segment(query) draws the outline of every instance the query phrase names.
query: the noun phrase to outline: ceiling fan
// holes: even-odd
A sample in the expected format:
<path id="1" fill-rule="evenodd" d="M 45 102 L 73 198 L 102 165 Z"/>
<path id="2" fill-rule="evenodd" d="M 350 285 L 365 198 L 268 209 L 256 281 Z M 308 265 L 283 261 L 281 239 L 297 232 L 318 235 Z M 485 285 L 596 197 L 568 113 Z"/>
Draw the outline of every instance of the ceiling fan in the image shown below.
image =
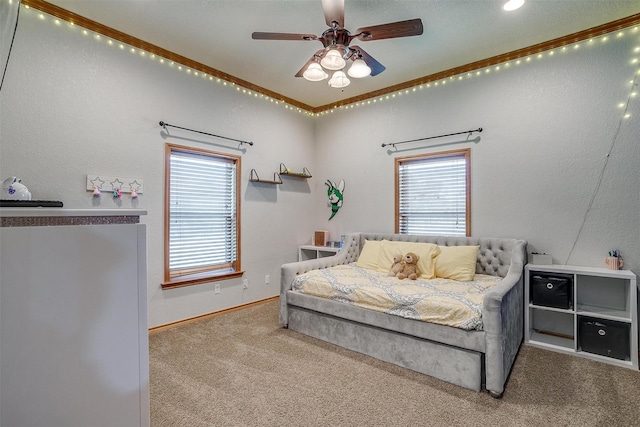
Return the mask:
<path id="1" fill-rule="evenodd" d="M 354 61 L 348 72 L 349 76 L 356 78 L 378 75 L 386 68 L 360 47 L 350 45 L 352 40 L 368 41 L 420 35 L 424 32 L 421 19 L 414 19 L 385 24 L 359 28 L 352 35 L 344 26 L 344 0 L 321 0 L 326 23 L 330 28 L 323 32 L 321 36 L 310 34 L 264 32 L 254 32 L 251 37 L 256 40 L 300 40 L 305 41 L 318 40 L 323 44 L 324 48 L 317 51 L 298 72 L 295 76 L 304 78 L 311 81 L 320 81 L 326 79 L 328 75 L 324 69 L 335 71 L 329 82 L 330 87 L 344 88 L 351 82 L 342 70 L 346 65 L 347 60 Z"/>

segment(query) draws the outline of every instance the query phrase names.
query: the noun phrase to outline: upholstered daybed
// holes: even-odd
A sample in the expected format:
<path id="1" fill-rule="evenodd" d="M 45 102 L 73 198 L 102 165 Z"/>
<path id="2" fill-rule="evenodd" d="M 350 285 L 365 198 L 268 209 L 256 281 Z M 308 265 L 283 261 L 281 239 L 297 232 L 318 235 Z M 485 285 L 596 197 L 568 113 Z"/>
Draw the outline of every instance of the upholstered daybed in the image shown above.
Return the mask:
<path id="1" fill-rule="evenodd" d="M 335 256 L 284 264 L 281 273 L 280 323 L 289 329 L 477 391 L 485 388 L 494 397 L 500 397 L 523 338 L 523 270 L 526 253 L 526 241 L 501 238 L 462 238 L 369 233 L 354 233 L 346 236 L 344 245 Z M 458 269 L 452 276 L 451 287 L 472 286 L 462 294 L 473 294 L 468 302 L 446 292 L 446 296 L 468 312 L 469 318 L 458 319 L 459 310 L 443 313 L 440 308 L 428 308 L 419 314 L 418 308 L 425 305 L 413 290 L 405 292 L 394 286 L 405 284 L 426 289 L 427 295 L 437 288 L 450 289 L 446 283 L 433 282 L 439 261 L 444 262 L 445 256 L 460 249 L 478 247 L 474 253 L 476 271 L 459 275 Z M 385 269 L 390 256 L 389 247 L 396 248 L 400 242 L 430 243 L 436 250 L 422 256 L 421 265 L 422 276 L 416 281 L 391 277 Z M 373 303 L 360 303 L 351 299 L 351 295 L 364 293 L 368 290 L 373 296 Z M 401 307 L 389 307 L 389 301 L 380 301 L 386 295 L 391 295 L 394 304 L 401 300 Z M 373 282 L 363 290 L 355 290 L 354 285 L 368 281 Z M 327 282 L 329 287 L 322 288 L 321 281 Z M 439 295 L 434 300 L 447 299 Z M 431 256 L 433 264 L 428 263 Z"/>

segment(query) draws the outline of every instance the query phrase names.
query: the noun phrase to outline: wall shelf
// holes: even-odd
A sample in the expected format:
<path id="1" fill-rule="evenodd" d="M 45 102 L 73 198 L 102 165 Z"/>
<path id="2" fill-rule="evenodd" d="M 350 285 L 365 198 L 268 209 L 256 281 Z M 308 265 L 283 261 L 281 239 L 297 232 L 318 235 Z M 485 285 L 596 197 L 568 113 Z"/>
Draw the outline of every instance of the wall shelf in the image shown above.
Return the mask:
<path id="1" fill-rule="evenodd" d="M 254 182 L 270 184 L 276 185 L 281 184 L 282 184 L 282 181 L 278 172 L 274 172 L 274 176 L 273 180 L 268 180 L 260 179 L 255 169 L 251 169 L 249 182 Z"/>
<path id="2" fill-rule="evenodd" d="M 301 173 L 291 172 L 291 170 L 290 169 L 286 167 L 284 163 L 280 163 L 280 175 L 282 175 L 308 179 L 306 178 L 311 178 L 312 176 L 309 170 L 305 167 L 304 167 L 302 172 Z"/>

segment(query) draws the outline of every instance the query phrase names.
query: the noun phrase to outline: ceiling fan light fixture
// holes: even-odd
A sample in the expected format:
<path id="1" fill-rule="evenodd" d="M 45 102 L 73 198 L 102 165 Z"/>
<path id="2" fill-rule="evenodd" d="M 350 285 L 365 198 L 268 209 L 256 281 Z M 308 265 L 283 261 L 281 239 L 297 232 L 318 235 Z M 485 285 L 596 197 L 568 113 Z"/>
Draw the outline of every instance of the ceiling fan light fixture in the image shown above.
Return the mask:
<path id="1" fill-rule="evenodd" d="M 339 70 L 345 67 L 346 61 L 342 57 L 341 53 L 336 49 L 330 49 L 322 59 L 320 63 L 325 68 L 331 70 Z"/>
<path id="2" fill-rule="evenodd" d="M 355 78 L 361 78 L 366 77 L 370 75 L 372 70 L 366 63 L 363 59 L 356 59 L 351 66 L 348 71 L 348 76 Z"/>
<path id="3" fill-rule="evenodd" d="M 322 68 L 318 62 L 312 62 L 303 73 L 304 78 L 309 81 L 320 81 L 326 79 L 328 75 Z"/>
<path id="4" fill-rule="evenodd" d="M 328 82 L 329 86 L 333 88 L 343 88 L 349 85 L 351 81 L 347 78 L 346 74 L 342 71 L 336 71 Z"/>
<path id="5" fill-rule="evenodd" d="M 515 10 L 519 8 L 524 4 L 525 0 L 509 0 L 503 5 L 503 9 L 506 11 L 511 11 Z"/>

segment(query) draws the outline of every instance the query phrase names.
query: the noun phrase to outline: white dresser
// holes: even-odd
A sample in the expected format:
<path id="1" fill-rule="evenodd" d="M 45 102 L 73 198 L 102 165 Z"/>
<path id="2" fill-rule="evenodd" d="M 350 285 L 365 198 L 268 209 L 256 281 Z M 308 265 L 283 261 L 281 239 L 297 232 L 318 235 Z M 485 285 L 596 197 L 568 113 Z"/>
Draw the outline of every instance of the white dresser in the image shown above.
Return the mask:
<path id="1" fill-rule="evenodd" d="M 67 427 L 132 426 L 149 426 L 148 334 L 146 300 L 146 226 L 138 221 L 147 211 L 118 209 L 2 208 L 0 234 L 0 425 L 10 427 L 63 426 Z"/>

